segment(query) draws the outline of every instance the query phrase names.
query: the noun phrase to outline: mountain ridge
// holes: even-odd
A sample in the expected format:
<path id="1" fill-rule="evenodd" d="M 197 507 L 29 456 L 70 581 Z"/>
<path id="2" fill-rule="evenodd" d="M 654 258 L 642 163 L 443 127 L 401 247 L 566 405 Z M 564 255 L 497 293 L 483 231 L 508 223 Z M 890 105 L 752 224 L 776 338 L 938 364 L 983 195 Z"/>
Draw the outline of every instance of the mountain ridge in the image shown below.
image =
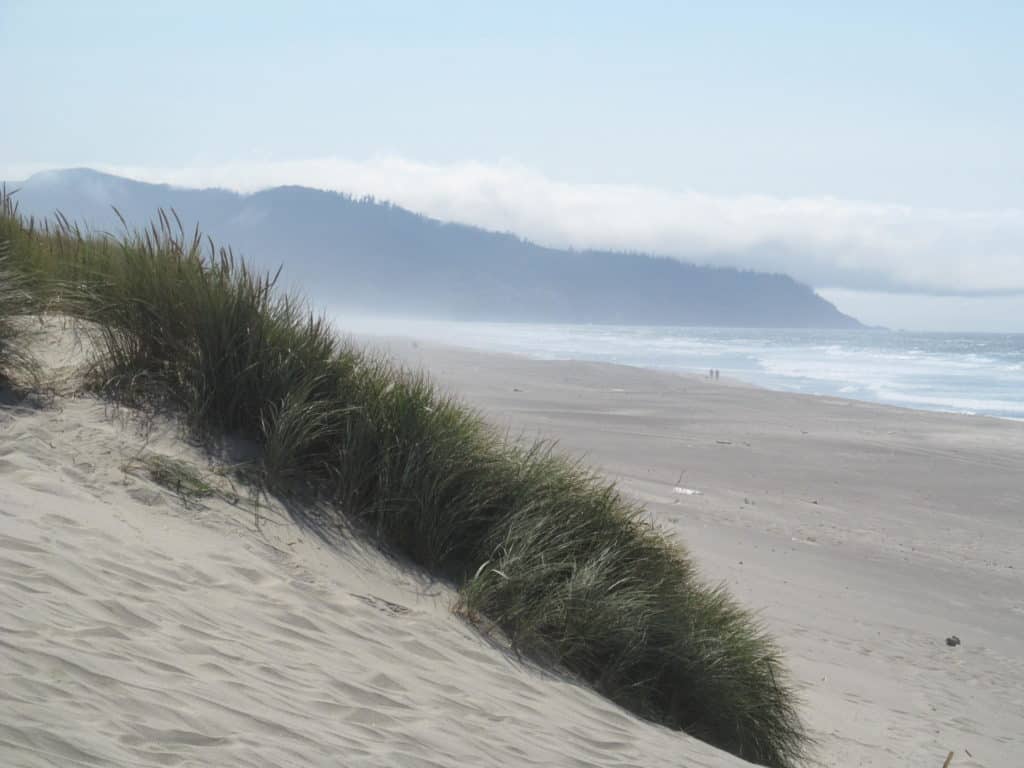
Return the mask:
<path id="1" fill-rule="evenodd" d="M 95 231 L 123 232 L 115 207 L 131 228 L 144 226 L 159 208 L 175 210 L 186 227 L 197 221 L 203 231 L 263 269 L 282 269 L 282 278 L 313 300 L 340 309 L 462 320 L 693 326 L 863 328 L 805 285 L 786 275 L 695 264 L 670 257 L 621 251 L 560 249 L 540 245 L 515 235 L 427 217 L 386 201 L 293 185 L 275 187 L 245 194 L 219 189 L 195 189 L 143 182 L 81 168 L 41 172 L 19 183 L 10 183 L 23 213 L 41 218 L 59 212 Z"/>

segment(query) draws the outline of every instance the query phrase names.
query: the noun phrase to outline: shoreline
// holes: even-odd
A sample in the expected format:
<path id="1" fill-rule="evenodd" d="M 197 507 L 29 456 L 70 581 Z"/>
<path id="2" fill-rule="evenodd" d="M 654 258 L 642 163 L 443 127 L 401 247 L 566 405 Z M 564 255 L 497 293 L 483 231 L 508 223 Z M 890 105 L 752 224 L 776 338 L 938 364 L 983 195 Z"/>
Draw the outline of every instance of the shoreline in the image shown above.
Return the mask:
<path id="1" fill-rule="evenodd" d="M 642 326 L 613 326 L 494 323 L 446 321 L 400 321 L 393 318 L 346 317 L 342 312 L 327 313 L 339 332 L 383 338 L 407 336 L 480 351 L 519 355 L 538 360 L 570 360 L 603 362 L 704 378 L 709 369 L 718 369 L 734 380 L 773 391 L 840 398 L 923 411 L 1024 421 L 1024 400 L 1018 394 L 1024 390 L 1024 335 L 982 334 L 980 340 L 964 343 L 963 335 L 897 333 L 879 340 L 877 334 L 867 334 L 859 341 L 848 334 L 825 330 L 689 328 Z"/>
<path id="2" fill-rule="evenodd" d="M 485 350 L 475 346 L 412 334 L 403 334 L 360 332 L 346 332 L 343 327 L 338 329 L 340 337 L 350 339 L 360 346 L 398 352 L 398 358 L 410 357 L 401 347 L 411 344 L 433 349 L 446 349 L 484 356 L 504 357 L 539 363 L 576 364 L 608 368 L 612 370 L 620 368 L 660 375 L 677 377 L 684 380 L 715 386 L 748 389 L 790 397 L 815 399 L 890 409 L 910 414 L 930 414 L 975 420 L 979 419 L 1024 424 L 1024 417 L 1000 416 L 973 412 L 908 406 L 874 400 L 848 397 L 838 394 L 808 392 L 777 388 L 733 376 L 722 375 L 720 379 L 712 381 L 708 376 L 696 371 L 654 367 L 636 364 L 569 357 L 546 357 L 517 352 Z"/>

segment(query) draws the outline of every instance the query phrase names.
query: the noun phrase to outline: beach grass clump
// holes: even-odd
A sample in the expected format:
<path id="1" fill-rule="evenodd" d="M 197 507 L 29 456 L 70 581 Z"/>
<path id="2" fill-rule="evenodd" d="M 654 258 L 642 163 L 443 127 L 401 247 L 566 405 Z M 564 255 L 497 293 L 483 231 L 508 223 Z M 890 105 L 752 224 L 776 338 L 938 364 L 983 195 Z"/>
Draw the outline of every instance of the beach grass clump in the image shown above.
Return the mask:
<path id="1" fill-rule="evenodd" d="M 67 285 L 72 284 L 79 278 L 78 272 L 82 266 L 89 262 L 91 253 L 114 251 L 118 245 L 115 239 L 99 235 L 87 236 L 74 224 L 59 214 L 53 221 L 22 217 L 19 213 L 15 193 L 0 185 L 0 242 L 6 244 L 8 268 L 16 269 L 22 286 L 30 292 L 43 310 L 48 309 L 51 300 L 62 296 Z"/>
<path id="2" fill-rule="evenodd" d="M 9 265 L 10 243 L 0 239 L 0 382 L 5 382 L 15 376 L 35 380 L 39 366 L 29 350 L 28 342 L 30 334 L 26 323 L 28 316 L 38 313 L 38 304 L 29 282 L 21 273 Z"/>
<path id="3" fill-rule="evenodd" d="M 771 765 L 792 765 L 807 745 L 791 690 L 785 683 L 778 649 L 753 618 L 723 590 L 699 583 L 692 560 L 683 547 L 651 524 L 640 507 L 624 499 L 611 484 L 563 457 L 543 449 L 524 456 L 521 486 L 509 518 L 493 529 L 484 551 L 491 555 L 461 590 L 464 606 L 501 627 L 519 649 L 561 662 L 623 706 L 648 718 L 688 732 L 747 759 Z"/>
<path id="4" fill-rule="evenodd" d="M 204 477 L 202 473 L 192 464 L 181 459 L 156 453 L 146 452 L 126 463 L 123 468 L 127 472 L 140 473 L 156 484 L 174 493 L 187 504 L 195 504 L 216 495 L 216 490 Z"/>
<path id="5" fill-rule="evenodd" d="M 441 391 L 422 373 L 402 369 L 345 341 L 298 300 L 275 289 L 275 276 L 259 273 L 163 214 L 147 231 L 75 247 L 33 243 L 36 254 L 24 262 L 39 275 L 49 270 L 60 278 L 59 309 L 88 321 L 96 334 L 93 386 L 123 400 L 174 407 L 204 437 L 239 436 L 261 447 L 256 478 L 274 493 L 315 494 L 386 547 L 461 587 L 460 610 L 483 629 L 500 628 L 518 651 L 567 669 L 625 707 L 649 719 L 685 731 L 753 762 L 785 768 L 799 764 L 809 744 L 778 648 L 755 618 L 721 588 L 702 584 L 689 553 L 602 477 L 543 443 L 526 444 L 496 432 L 478 413 Z"/>

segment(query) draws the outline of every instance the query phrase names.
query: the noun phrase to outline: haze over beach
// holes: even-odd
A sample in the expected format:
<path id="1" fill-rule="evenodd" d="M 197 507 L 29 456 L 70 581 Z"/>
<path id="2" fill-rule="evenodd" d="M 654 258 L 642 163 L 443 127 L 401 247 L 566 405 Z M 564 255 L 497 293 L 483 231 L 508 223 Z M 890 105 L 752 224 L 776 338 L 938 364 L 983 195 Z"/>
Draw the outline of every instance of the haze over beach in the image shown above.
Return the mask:
<path id="1" fill-rule="evenodd" d="M 289 5 L 0 1 L 0 47 L 12 62 L 0 135 L 0 765 L 469 766 L 1002 766 L 1024 764 L 1024 97 L 1023 9 L 1015 4 L 629 4 L 333 3 L 305 0 Z"/>

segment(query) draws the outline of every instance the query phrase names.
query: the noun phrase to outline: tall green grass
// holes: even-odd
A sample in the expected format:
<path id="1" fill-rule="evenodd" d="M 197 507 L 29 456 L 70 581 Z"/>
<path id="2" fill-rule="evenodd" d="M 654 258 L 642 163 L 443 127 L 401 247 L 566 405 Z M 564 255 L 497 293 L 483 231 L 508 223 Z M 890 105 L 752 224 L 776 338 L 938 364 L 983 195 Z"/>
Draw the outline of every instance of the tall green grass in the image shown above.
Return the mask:
<path id="1" fill-rule="evenodd" d="M 686 549 L 652 524 L 643 510 L 595 473 L 541 444 L 521 444 L 498 435 L 476 412 L 438 390 L 424 375 L 398 368 L 339 339 L 327 322 L 275 287 L 275 281 L 162 214 L 148 230 L 121 239 L 83 238 L 66 223 L 54 230 L 20 228 L 15 261 L 38 282 L 49 277 L 57 287 L 46 289 L 55 309 L 88 320 L 98 335 L 92 379 L 96 387 L 119 398 L 174 406 L 204 436 L 240 435 L 262 447 L 258 478 L 274 493 L 316 494 L 387 547 L 461 587 L 460 609 L 481 627 L 499 627 L 521 652 L 563 666 L 615 701 L 649 719 L 685 731 L 751 761 L 782 768 L 799 764 L 809 745 L 777 647 L 752 616 L 723 590 L 701 584 Z"/>
<path id="2" fill-rule="evenodd" d="M 26 280 L 21 274 L 9 268 L 7 254 L 10 248 L 6 242 L 0 240 L 0 383 L 8 381 L 14 376 L 29 374 L 33 379 L 36 371 L 36 363 L 27 348 L 25 321 L 27 315 L 34 314 L 36 307 L 32 293 L 27 290 Z"/>
<path id="3" fill-rule="evenodd" d="M 10 262 L 14 247 L 9 235 L 20 235 L 16 211 L 5 189 L 0 188 L 0 383 L 7 381 L 14 375 L 28 375 L 33 379 L 38 368 L 27 347 L 26 317 L 39 311 L 36 296 L 29 281 L 21 271 L 12 268 Z"/>

